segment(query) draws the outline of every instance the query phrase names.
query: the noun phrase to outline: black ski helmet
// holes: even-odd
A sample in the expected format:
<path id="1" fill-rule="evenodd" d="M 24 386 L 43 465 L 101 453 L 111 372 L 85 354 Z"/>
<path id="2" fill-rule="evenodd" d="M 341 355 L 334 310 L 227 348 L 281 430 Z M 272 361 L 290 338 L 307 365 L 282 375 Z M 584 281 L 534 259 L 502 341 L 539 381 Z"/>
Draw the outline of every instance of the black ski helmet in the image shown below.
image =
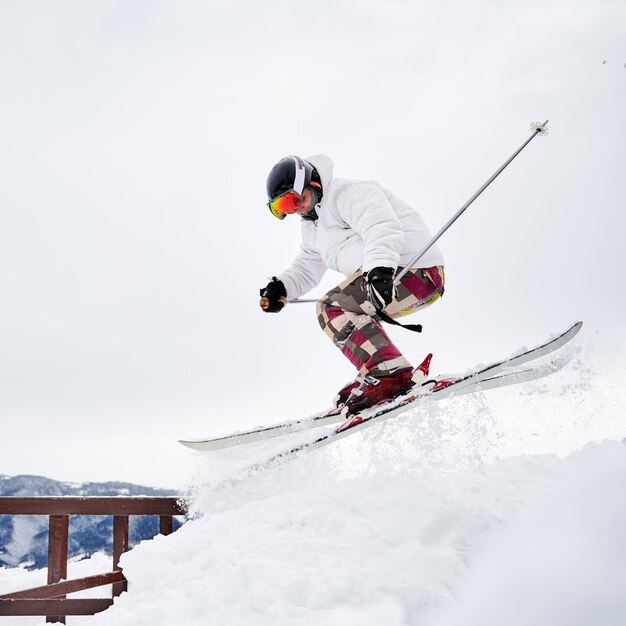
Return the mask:
<path id="1" fill-rule="evenodd" d="M 270 201 L 284 193 L 293 190 L 300 194 L 305 188 L 310 187 L 312 182 L 319 195 L 321 201 L 321 179 L 317 171 L 311 164 L 297 156 L 292 155 L 283 158 L 274 165 L 267 178 L 266 185 L 267 194 Z"/>

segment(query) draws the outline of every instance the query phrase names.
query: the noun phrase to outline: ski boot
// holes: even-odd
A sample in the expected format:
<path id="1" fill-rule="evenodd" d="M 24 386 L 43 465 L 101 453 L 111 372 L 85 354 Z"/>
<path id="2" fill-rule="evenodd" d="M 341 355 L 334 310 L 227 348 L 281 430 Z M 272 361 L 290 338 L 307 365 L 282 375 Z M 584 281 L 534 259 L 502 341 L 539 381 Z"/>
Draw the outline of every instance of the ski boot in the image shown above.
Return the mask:
<path id="1" fill-rule="evenodd" d="M 348 398 L 354 389 L 358 387 L 363 383 L 364 379 L 362 376 L 358 376 L 355 380 L 348 383 L 343 387 L 339 391 L 333 400 L 333 406 L 336 408 L 340 408 L 345 405 Z"/>
<path id="2" fill-rule="evenodd" d="M 378 378 L 371 376 L 366 376 L 361 384 L 353 388 L 346 400 L 342 411 L 346 416 L 355 414 L 359 412 L 392 399 L 407 392 L 414 386 L 413 375 L 414 373 L 412 369 L 406 368 L 391 375 Z"/>

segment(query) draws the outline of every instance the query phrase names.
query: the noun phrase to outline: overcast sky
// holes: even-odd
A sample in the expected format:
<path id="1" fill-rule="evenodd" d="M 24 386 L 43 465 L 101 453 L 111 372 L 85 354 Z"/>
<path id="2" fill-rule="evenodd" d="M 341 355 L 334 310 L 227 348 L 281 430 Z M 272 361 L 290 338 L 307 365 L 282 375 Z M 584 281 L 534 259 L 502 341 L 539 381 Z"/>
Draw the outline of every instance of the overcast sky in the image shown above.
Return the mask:
<path id="1" fill-rule="evenodd" d="M 339 177 L 373 178 L 419 209 L 434 233 L 530 134 L 530 122 L 549 120 L 550 136 L 537 138 L 441 240 L 448 278 L 446 296 L 418 319 L 426 328 L 421 336 L 394 330 L 390 333 L 413 362 L 434 351 L 433 369 L 462 370 L 538 342 L 575 319 L 585 319 L 585 332 L 623 341 L 626 202 L 626 4 L 620 1 L 582 0 L 428 2 L 404 0 L 300 1 L 0 1 L 0 474 L 33 473 L 71 481 L 115 479 L 177 487 L 187 480 L 193 456 L 175 440 L 307 415 L 324 407 L 354 371 L 318 328 L 313 305 L 293 305 L 279 315 L 264 315 L 258 307 L 258 289 L 289 264 L 299 245 L 298 220 L 275 220 L 265 208 L 264 181 L 273 163 L 286 154 L 329 153 Z M 321 295 L 342 277 L 330 271 L 313 295 Z"/>

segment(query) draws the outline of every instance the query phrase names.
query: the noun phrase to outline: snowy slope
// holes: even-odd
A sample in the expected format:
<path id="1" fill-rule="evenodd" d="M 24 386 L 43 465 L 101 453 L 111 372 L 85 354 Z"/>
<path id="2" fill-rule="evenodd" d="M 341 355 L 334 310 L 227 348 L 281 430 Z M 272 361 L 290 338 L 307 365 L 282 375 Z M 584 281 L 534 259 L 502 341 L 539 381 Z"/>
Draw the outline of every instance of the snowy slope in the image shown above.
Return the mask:
<path id="1" fill-rule="evenodd" d="M 243 448 L 198 457 L 193 506 L 199 517 L 168 538 L 160 537 L 142 544 L 122 559 L 132 590 L 90 623 L 123 626 L 180 624 L 261 625 L 412 625 L 455 626 L 460 624 L 607 625 L 626 623 L 626 498 L 626 447 L 619 441 L 626 433 L 626 422 L 604 395 L 587 366 L 577 361 L 554 377 L 548 389 L 546 382 L 442 402 L 345 439 L 337 444 L 232 485 L 223 479 L 238 474 L 246 458 L 268 452 L 260 448 Z M 615 440 L 584 444 L 603 435 Z M 552 446 L 564 456 L 539 452 Z"/>
<path id="2" fill-rule="evenodd" d="M 316 455 L 223 493 L 206 494 L 206 515 L 169 537 L 144 543 L 124 558 L 123 564 L 132 586 L 108 613 L 95 618 L 92 623 L 122 626 L 212 623 L 234 625 L 422 624 L 427 617 L 434 624 L 592 624 L 585 616 L 605 613 L 603 625 L 625 623 L 626 601 L 623 591 L 626 568 L 626 501 L 626 447 L 616 442 L 604 442 L 560 461 L 556 456 L 523 456 L 456 472 L 431 471 L 395 457 L 393 468 L 379 465 L 376 472 L 350 476 L 340 474 L 341 453 Z M 577 621 L 581 607 L 588 611 Z"/>
<path id="3" fill-rule="evenodd" d="M 432 622 L 433 626 L 476 626 L 488 624 L 505 624 L 509 626 L 566 624 L 570 626 L 600 625 L 605 626 L 618 626 L 626 623 L 626 492 L 626 446 L 616 442 L 606 442 L 600 446 L 592 445 L 555 467 L 554 481 L 545 497 L 519 520 L 513 528 L 494 541 L 482 563 L 472 574 L 472 578 L 454 610 Z"/>
<path id="4" fill-rule="evenodd" d="M 617 393 L 624 373 L 619 367 L 598 371 L 589 365 L 589 352 L 576 348 L 573 362 L 550 380 L 444 401 L 417 410 L 268 471 L 230 483 L 250 461 L 272 453 L 278 441 L 198 456 L 190 492 L 195 518 L 172 535 L 144 542 L 123 557 L 122 564 L 130 583 L 130 592 L 117 599 L 113 608 L 93 618 L 72 618 L 71 623 L 124 626 L 206 625 L 375 626 L 545 625 L 608 626 L 626 623 L 626 462 L 624 397 Z M 31 618 L 15 624 L 44 623 Z M 4 582 L 6 589 L 20 586 Z"/>

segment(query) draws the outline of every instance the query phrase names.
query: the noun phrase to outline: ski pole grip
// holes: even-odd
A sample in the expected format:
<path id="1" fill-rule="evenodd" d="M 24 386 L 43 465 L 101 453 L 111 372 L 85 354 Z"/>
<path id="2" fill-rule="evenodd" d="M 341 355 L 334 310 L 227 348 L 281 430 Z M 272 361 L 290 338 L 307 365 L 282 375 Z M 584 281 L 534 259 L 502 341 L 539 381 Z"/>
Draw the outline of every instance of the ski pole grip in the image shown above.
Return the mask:
<path id="1" fill-rule="evenodd" d="M 270 302 L 268 298 L 266 297 L 262 297 L 260 301 L 260 306 L 263 310 L 267 310 L 270 306 Z M 283 306 L 286 306 L 288 302 L 287 298 L 280 296 L 279 301 L 283 303 Z"/>

